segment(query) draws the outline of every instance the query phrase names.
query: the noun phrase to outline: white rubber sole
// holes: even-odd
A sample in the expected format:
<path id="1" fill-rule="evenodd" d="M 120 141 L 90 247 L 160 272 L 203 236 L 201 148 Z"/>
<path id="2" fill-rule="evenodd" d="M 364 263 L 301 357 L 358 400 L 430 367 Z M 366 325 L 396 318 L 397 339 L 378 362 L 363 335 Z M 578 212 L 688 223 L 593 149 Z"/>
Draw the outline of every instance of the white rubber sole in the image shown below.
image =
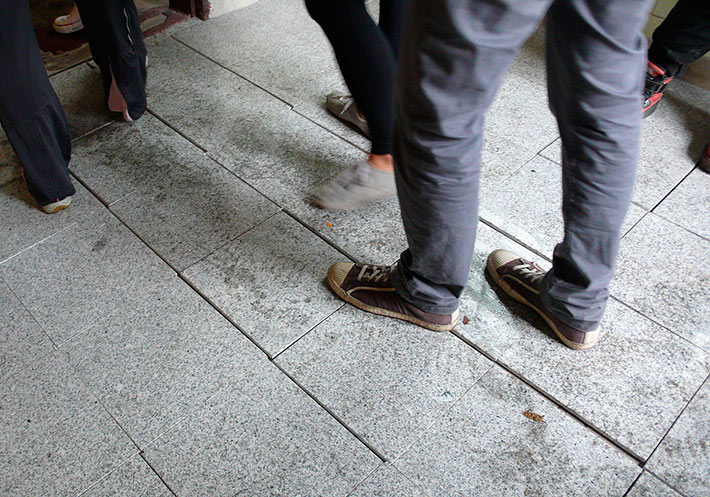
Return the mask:
<path id="1" fill-rule="evenodd" d="M 598 342 L 600 334 L 599 330 L 588 332 L 587 336 L 590 340 L 582 344 L 570 341 L 562 334 L 552 320 L 542 311 L 536 306 L 531 303 L 515 290 L 504 280 L 499 276 L 496 269 L 489 258 L 488 258 L 486 269 L 497 285 L 508 295 L 518 302 L 529 307 L 542 317 L 558 338 L 568 347 L 575 350 L 587 350 L 595 346 Z"/>
<path id="2" fill-rule="evenodd" d="M 362 310 L 374 314 L 389 317 L 406 321 L 436 332 L 445 332 L 453 330 L 458 322 L 459 314 L 458 308 L 452 315 L 452 322 L 447 325 L 438 325 L 427 322 L 411 316 L 368 305 L 354 298 L 342 290 L 339 284 L 333 277 L 329 268 L 327 277 L 327 281 L 332 290 L 343 300 Z"/>

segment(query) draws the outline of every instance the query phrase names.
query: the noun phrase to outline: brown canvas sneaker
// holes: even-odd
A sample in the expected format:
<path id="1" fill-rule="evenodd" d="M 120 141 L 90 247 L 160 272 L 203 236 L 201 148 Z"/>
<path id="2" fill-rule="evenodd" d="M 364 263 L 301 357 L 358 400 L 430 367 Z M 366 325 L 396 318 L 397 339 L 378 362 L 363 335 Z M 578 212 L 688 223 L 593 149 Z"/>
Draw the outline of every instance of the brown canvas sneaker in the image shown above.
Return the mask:
<path id="1" fill-rule="evenodd" d="M 443 315 L 428 313 L 417 308 L 400 297 L 391 283 L 390 277 L 393 267 L 389 266 L 361 265 L 350 263 L 336 263 L 329 268 L 327 276 L 328 283 L 335 293 L 347 302 L 364 311 L 407 321 L 434 331 L 448 331 L 453 329 L 457 322 L 459 313 L 458 309 L 450 315 Z"/>
<path id="2" fill-rule="evenodd" d="M 538 313 L 547 323 L 563 343 L 574 350 L 583 350 L 591 348 L 598 342 L 600 333 L 599 329 L 587 332 L 573 328 L 560 320 L 545 306 L 540 297 L 539 286 L 546 273 L 540 266 L 506 250 L 495 250 L 489 255 L 487 263 L 487 271 L 499 287 L 515 300 L 530 307 Z"/>

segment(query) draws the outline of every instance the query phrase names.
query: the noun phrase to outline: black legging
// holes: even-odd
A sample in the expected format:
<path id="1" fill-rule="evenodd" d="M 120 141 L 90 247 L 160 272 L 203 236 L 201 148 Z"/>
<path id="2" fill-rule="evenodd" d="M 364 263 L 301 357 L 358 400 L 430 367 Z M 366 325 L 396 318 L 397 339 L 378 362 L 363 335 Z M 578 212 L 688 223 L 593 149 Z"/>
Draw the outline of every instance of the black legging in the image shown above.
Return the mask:
<path id="1" fill-rule="evenodd" d="M 678 75 L 686 65 L 695 61 L 710 50 L 710 3 L 706 0 L 680 0 L 653 34 L 653 42 L 649 49 L 648 56 L 649 60 L 662 67 L 670 77 Z"/>
<path id="2" fill-rule="evenodd" d="M 393 88 L 396 56 L 398 51 L 405 8 L 408 0 L 380 0 L 380 13 L 379 28 L 374 22 L 366 10 L 364 0 L 305 0 L 306 6 L 311 16 L 322 28 L 332 45 L 344 79 L 360 110 L 368 122 L 372 144 L 371 153 L 376 154 L 390 154 L 394 115 Z"/>

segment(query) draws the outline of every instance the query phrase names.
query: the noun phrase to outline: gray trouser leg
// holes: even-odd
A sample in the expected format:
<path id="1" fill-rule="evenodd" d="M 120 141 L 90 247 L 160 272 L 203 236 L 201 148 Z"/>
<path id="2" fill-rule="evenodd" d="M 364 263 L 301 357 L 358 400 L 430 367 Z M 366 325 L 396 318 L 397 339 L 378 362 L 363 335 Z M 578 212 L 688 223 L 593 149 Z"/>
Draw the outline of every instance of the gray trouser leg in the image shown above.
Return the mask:
<path id="1" fill-rule="evenodd" d="M 554 3 L 548 15 L 547 39 L 548 87 L 550 106 L 558 121 L 563 144 L 563 194 L 564 240 L 555 249 L 552 269 L 545 279 L 542 290 L 543 301 L 562 320 L 575 328 L 588 331 L 597 327 L 604 311 L 618 250 L 622 224 L 630 202 L 636 171 L 641 116 L 640 107 L 645 61 L 646 42 L 640 31 L 647 17 L 648 2 L 644 0 L 607 1 L 601 0 L 569 0 Z"/>
<path id="2" fill-rule="evenodd" d="M 483 118 L 506 71 L 523 41 L 530 35 L 550 5 L 550 0 L 508 0 L 486 1 L 458 0 L 413 0 L 405 33 L 398 82 L 398 117 L 394 145 L 398 193 L 409 247 L 402 255 L 393 279 L 401 296 L 425 311 L 444 314 L 456 309 L 468 275 L 475 239 Z M 566 145 L 565 174 L 565 218 L 567 251 L 575 255 L 556 259 L 555 268 L 546 282 L 546 301 L 560 317 L 582 329 L 591 328 L 601 316 L 618 244 L 618 226 L 628 206 L 634 173 L 640 114 L 640 91 L 643 55 L 639 32 L 647 12 L 649 0 L 610 1 L 560 1 L 552 9 L 551 42 L 566 45 L 551 47 L 554 60 L 550 60 L 553 91 L 562 93 L 553 103 Z M 582 276 L 557 267 L 558 261 L 570 261 Z M 599 178 L 600 167 L 612 178 Z M 609 219 L 589 221 L 599 214 Z M 566 14 L 572 15 L 569 21 L 559 19 Z M 627 66 L 622 75 L 617 68 Z M 635 109 L 629 104 L 635 98 Z"/>

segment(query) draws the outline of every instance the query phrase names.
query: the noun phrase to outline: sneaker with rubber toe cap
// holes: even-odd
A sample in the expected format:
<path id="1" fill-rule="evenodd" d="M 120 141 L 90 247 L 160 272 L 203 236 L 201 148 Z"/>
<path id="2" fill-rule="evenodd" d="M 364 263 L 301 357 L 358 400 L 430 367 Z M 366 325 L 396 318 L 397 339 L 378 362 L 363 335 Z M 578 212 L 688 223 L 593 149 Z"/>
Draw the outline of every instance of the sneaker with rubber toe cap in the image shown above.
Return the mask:
<path id="1" fill-rule="evenodd" d="M 564 344 L 575 350 L 585 350 L 593 347 L 598 342 L 600 333 L 599 328 L 591 331 L 584 331 L 573 328 L 560 320 L 546 307 L 541 298 L 539 289 L 542 281 L 546 274 L 545 270 L 535 263 L 527 260 L 509 251 L 500 249 L 494 251 L 489 255 L 487 263 L 487 271 L 494 281 L 504 292 L 517 301 L 531 308 L 541 316 Z"/>
<path id="2" fill-rule="evenodd" d="M 443 332 L 453 330 L 458 320 L 459 312 L 458 308 L 454 313 L 444 315 L 429 313 L 421 310 L 404 300 L 396 291 L 390 279 L 394 266 L 361 265 L 350 263 L 335 263 L 328 269 L 327 280 L 329 285 L 337 295 L 347 302 L 364 311 L 406 321 L 434 331 Z"/>
<path id="3" fill-rule="evenodd" d="M 67 209 L 70 205 L 72 200 L 72 196 L 68 196 L 63 199 L 52 203 L 40 206 L 42 211 L 47 214 L 53 214 L 65 209 Z"/>

